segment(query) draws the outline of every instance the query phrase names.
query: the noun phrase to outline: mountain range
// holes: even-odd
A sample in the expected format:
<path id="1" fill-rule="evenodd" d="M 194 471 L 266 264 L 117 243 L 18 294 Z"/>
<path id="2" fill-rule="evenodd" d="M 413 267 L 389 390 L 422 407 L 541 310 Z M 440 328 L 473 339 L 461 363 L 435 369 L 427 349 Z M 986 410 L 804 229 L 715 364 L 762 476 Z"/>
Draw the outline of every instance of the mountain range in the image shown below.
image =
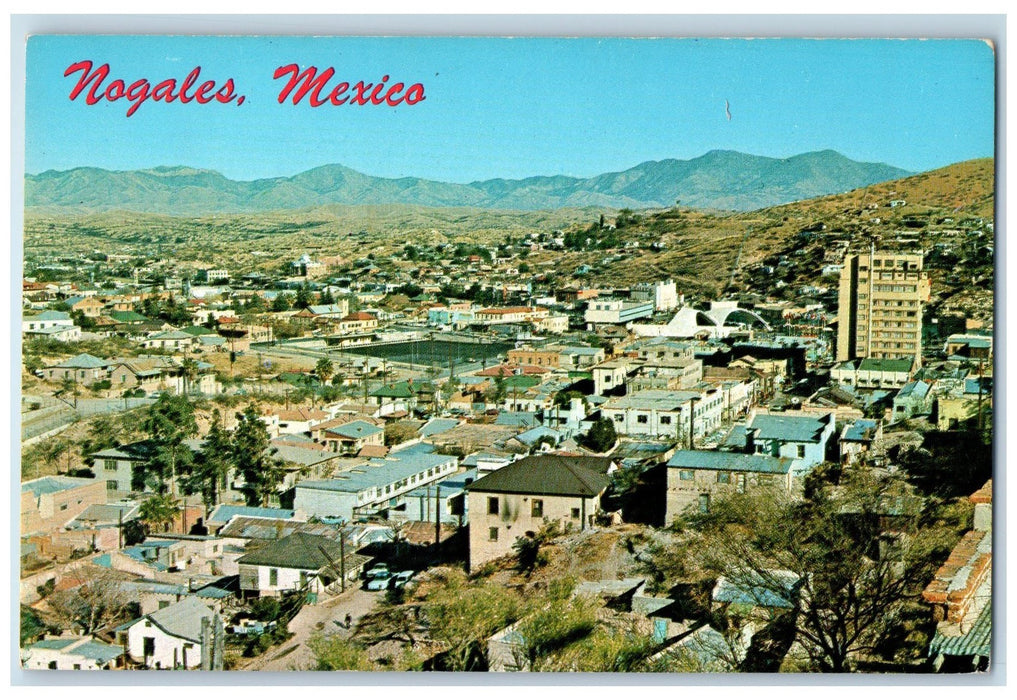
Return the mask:
<path id="1" fill-rule="evenodd" d="M 645 162 L 626 170 L 584 178 L 564 176 L 537 176 L 517 180 L 495 179 L 459 184 L 408 177 L 394 179 L 370 176 L 337 164 L 319 166 L 293 176 L 244 181 L 231 180 L 216 171 L 178 166 L 162 166 L 144 170 L 116 171 L 85 167 L 64 171 L 49 171 L 25 177 L 25 207 L 38 209 L 87 212 L 117 210 L 188 216 L 233 213 L 248 213 L 313 207 L 330 204 L 406 204 L 435 207 L 471 207 L 487 209 L 539 210 L 589 206 L 633 209 L 671 207 L 678 201 L 685 207 L 746 211 L 850 190 L 912 174 L 902 169 L 881 163 L 856 162 L 832 150 L 806 153 L 787 158 L 772 158 L 716 149 L 690 160 L 669 159 Z"/>

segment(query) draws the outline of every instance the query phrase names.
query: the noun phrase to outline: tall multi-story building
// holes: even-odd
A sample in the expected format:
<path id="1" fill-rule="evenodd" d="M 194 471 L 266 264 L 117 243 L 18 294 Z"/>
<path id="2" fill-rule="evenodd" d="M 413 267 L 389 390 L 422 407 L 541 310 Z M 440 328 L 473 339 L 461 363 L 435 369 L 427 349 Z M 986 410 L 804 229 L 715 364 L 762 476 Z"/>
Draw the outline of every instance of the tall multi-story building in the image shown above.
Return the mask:
<path id="1" fill-rule="evenodd" d="M 922 270 L 923 262 L 921 254 L 877 253 L 874 248 L 869 253 L 846 255 L 840 275 L 837 354 L 838 361 L 866 358 L 884 359 L 913 358 L 915 368 L 921 364 L 922 309 L 930 294 L 930 284 L 927 273 Z"/>

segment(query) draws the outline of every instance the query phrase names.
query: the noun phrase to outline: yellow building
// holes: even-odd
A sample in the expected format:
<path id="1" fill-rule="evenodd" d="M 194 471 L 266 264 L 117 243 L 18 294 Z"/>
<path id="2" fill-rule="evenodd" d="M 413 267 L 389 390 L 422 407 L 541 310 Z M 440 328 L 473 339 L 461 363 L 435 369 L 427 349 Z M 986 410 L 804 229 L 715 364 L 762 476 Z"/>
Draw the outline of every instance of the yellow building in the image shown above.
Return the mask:
<path id="1" fill-rule="evenodd" d="M 914 358 L 916 367 L 921 364 L 922 309 L 930 294 L 930 284 L 927 273 L 922 270 L 923 262 L 921 254 L 877 253 L 873 248 L 868 254 L 849 254 L 845 258 L 840 277 L 838 323 L 837 361 L 861 358 L 889 359 Z"/>

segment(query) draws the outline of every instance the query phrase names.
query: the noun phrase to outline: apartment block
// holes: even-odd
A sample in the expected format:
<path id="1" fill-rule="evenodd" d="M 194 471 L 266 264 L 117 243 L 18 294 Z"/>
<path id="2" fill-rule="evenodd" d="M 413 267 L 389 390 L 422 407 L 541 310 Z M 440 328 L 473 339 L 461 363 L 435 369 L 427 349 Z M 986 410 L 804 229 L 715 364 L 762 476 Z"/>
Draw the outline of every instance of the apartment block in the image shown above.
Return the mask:
<path id="1" fill-rule="evenodd" d="M 837 361 L 861 358 L 890 359 L 914 358 L 917 367 L 921 361 L 922 309 L 930 294 L 930 282 L 920 254 L 877 253 L 873 248 L 869 253 L 846 255 L 840 275 L 837 353 Z"/>

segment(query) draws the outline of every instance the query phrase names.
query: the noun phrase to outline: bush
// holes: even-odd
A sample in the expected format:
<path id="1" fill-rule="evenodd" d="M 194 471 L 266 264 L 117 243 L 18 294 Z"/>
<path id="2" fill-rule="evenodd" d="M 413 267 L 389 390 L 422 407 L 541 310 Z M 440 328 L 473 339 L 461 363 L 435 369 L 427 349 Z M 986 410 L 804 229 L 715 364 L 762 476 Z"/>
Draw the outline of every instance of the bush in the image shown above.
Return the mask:
<path id="1" fill-rule="evenodd" d="M 251 617 L 260 621 L 272 621 L 278 619 L 280 612 L 280 605 L 278 600 L 274 598 L 258 598 L 252 602 L 249 612 Z"/>

